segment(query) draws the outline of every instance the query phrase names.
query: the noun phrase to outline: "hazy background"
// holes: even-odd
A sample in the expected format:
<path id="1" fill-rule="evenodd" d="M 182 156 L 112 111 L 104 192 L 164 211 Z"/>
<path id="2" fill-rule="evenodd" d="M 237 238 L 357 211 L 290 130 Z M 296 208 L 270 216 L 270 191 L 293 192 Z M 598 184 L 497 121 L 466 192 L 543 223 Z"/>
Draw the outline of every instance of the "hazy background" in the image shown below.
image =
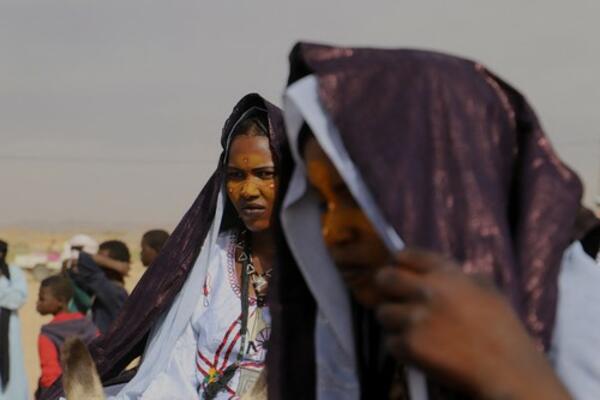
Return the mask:
<path id="1" fill-rule="evenodd" d="M 287 74 L 287 55 L 294 42 L 300 39 L 355 45 L 431 48 L 479 59 L 522 91 L 531 99 L 559 153 L 581 174 L 587 186 L 586 199 L 589 205 L 600 190 L 600 47 L 599 0 L 562 2 L 510 0 L 492 2 L 457 0 L 444 2 L 414 1 L 244 1 L 0 0 L 0 226 L 50 228 L 86 226 L 123 228 L 142 225 L 173 226 L 192 201 L 215 166 L 221 125 L 240 95 L 257 90 L 278 104 Z"/>

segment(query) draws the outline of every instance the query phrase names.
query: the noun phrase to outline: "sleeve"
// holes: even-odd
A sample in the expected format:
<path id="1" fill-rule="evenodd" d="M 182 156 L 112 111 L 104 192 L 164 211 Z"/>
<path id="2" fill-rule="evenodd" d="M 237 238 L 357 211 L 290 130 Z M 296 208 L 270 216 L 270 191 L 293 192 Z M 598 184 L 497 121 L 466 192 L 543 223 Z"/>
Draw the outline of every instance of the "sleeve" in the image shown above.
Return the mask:
<path id="1" fill-rule="evenodd" d="M 78 311 L 84 314 L 91 308 L 92 304 L 92 297 L 76 284 L 72 281 L 74 291 L 72 301 L 72 303 L 70 303 L 70 307 L 71 311 Z"/>
<path id="2" fill-rule="evenodd" d="M 188 323 L 183 333 L 176 341 L 173 350 L 166 363 L 157 367 L 156 365 L 147 365 L 148 360 L 142 359 L 142 363 L 135 377 L 113 397 L 107 398 L 111 400 L 132 399 L 142 399 L 155 400 L 166 399 L 181 400 L 198 398 L 197 388 L 198 384 L 195 361 L 197 339 L 190 323 Z"/>
<path id="3" fill-rule="evenodd" d="M 0 277 L 0 307 L 6 308 L 12 310 L 17 310 L 25 304 L 27 293 L 27 284 L 25 276 L 19 267 L 10 267 L 10 271 L 11 277 L 10 281 L 4 276 Z"/>
<path id="4" fill-rule="evenodd" d="M 96 301 L 103 303 L 107 308 L 114 309 L 119 309 L 124 301 L 123 295 L 118 287 L 109 280 L 104 272 L 94 261 L 90 255 L 82 252 L 78 261 L 77 272 L 71 270 L 70 275 L 76 285 L 87 291 L 96 297 Z"/>
<path id="5" fill-rule="evenodd" d="M 56 347 L 52 341 L 44 335 L 40 334 L 38 338 L 38 347 L 41 371 L 40 384 L 41 388 L 48 388 L 58 379 L 62 372 L 62 370 L 59 361 L 59 356 Z"/>

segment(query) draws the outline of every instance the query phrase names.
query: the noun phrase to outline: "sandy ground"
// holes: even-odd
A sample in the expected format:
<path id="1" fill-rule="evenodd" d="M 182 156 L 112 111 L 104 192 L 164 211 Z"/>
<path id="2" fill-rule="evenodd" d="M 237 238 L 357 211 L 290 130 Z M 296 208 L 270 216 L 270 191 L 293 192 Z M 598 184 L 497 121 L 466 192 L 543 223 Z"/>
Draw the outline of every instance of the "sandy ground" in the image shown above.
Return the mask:
<path id="1" fill-rule="evenodd" d="M 28 284 L 28 296 L 26 304 L 20 309 L 19 314 L 21 322 L 24 355 L 28 378 L 30 394 L 35 391 L 40 372 L 39 361 L 37 350 L 37 340 L 41 326 L 50 320 L 52 316 L 42 317 L 36 312 L 35 308 L 39 286 L 39 282 L 35 280 L 31 273 L 26 272 Z M 30 251 L 43 250 L 56 243 L 61 244 L 76 232 L 31 232 L 20 230 L 0 230 L 0 238 L 9 242 L 9 262 L 16 256 L 11 250 L 15 247 L 20 253 L 24 250 Z M 138 232 L 85 232 L 99 241 L 111 239 L 119 239 L 125 241 L 128 245 L 132 254 L 132 269 L 130 275 L 126 280 L 127 291 L 131 291 L 145 270 L 139 260 L 139 239 L 143 231 Z"/>

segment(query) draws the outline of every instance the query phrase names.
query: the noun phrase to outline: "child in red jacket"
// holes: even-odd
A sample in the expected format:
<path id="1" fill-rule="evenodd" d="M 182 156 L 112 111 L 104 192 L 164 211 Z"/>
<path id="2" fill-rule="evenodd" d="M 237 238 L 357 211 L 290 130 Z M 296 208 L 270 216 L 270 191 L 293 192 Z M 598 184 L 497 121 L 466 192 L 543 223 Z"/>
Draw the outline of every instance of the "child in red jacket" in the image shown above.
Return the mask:
<path id="1" fill-rule="evenodd" d="M 38 340 L 38 346 L 41 369 L 41 376 L 39 380 L 38 396 L 47 388 L 51 386 L 62 373 L 60 362 L 60 348 L 67 338 L 75 336 L 80 338 L 84 343 L 88 343 L 99 334 L 94 324 L 81 313 L 68 311 L 68 304 L 73 295 L 73 289 L 68 279 L 63 276 L 56 275 L 44 279 L 41 283 L 37 304 L 37 311 L 42 315 L 51 314 L 55 317 L 47 324 L 43 325 Z"/>

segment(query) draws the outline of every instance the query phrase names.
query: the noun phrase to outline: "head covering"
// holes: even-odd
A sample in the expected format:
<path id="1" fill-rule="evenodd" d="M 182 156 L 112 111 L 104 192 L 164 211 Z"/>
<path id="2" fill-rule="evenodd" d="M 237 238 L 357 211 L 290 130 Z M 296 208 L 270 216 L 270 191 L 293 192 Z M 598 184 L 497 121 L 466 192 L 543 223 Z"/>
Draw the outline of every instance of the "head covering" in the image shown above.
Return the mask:
<path id="1" fill-rule="evenodd" d="M 554 323 L 557 300 L 557 278 L 563 253 L 571 241 L 572 227 L 579 207 L 582 188 L 579 179 L 555 154 L 532 109 L 520 93 L 478 63 L 444 54 L 415 50 L 388 50 L 345 48 L 299 43 L 290 55 L 290 86 L 287 93 L 296 109 L 289 112 L 286 100 L 286 123 L 290 140 L 296 140 L 300 125 L 292 122 L 293 113 L 299 114 L 316 134 L 317 126 L 336 132 L 329 147 L 341 147 L 347 158 L 333 164 L 354 167 L 351 174 L 346 169 L 339 172 L 362 184 L 370 196 L 359 203 L 382 233 L 386 240 L 443 253 L 458 261 L 465 272 L 481 274 L 493 280 L 510 301 L 529 331 L 543 348 L 548 348 Z M 282 311 L 274 316 L 274 330 L 279 323 L 282 337 L 270 348 L 274 357 L 278 357 L 279 349 L 294 346 L 288 325 L 319 324 L 319 317 L 283 295 L 290 287 L 278 288 L 272 292 Z M 336 290 L 334 284 L 325 284 L 328 290 L 315 290 L 326 277 L 320 272 L 318 279 L 304 277 L 333 331 L 342 350 L 349 346 L 342 332 L 348 321 L 326 308 Z M 297 229 L 298 221 L 285 214 L 300 207 L 295 203 L 308 189 L 294 185 L 294 178 L 304 171 L 300 164 L 295 170 L 285 201 L 282 221 L 292 251 L 297 242 L 287 231 Z M 278 371 L 270 382 L 273 397 L 294 392 L 303 378 Z M 291 96 L 303 79 L 313 78 L 316 100 L 302 104 Z M 295 369 L 315 366 L 314 349 L 296 349 Z M 276 283 L 295 284 L 284 275 L 298 274 L 287 263 Z M 312 107 L 318 107 L 325 116 L 306 119 Z M 296 143 L 290 143 L 296 161 L 302 162 Z M 383 232 L 387 229 L 398 234 L 398 239 Z M 339 277 L 331 276 L 330 283 L 340 283 Z M 378 213 L 384 223 L 373 219 Z M 365 209 L 370 202 L 375 212 Z"/>
<path id="2" fill-rule="evenodd" d="M 221 194 L 226 175 L 223 165 L 226 155 L 226 147 L 233 129 L 248 110 L 253 110 L 252 115 L 261 118 L 267 128 L 276 168 L 283 168 L 282 164 L 289 158 L 286 154 L 286 145 L 281 112 L 278 108 L 257 94 L 248 94 L 237 103 L 223 128 L 221 141 L 223 148 L 217 168 L 165 244 L 158 257 L 143 276 L 129 297 L 120 314 L 106 333 L 90 344 L 90 351 L 94 359 L 103 382 L 114 380 L 122 373 L 129 363 L 143 353 L 150 333 L 153 341 L 160 341 L 164 339 L 167 346 L 175 342 L 177 337 L 169 337 L 176 329 L 166 325 L 180 326 L 180 314 L 171 319 L 170 308 L 175 307 L 185 313 L 192 314 L 195 293 L 199 294 L 200 290 L 185 285 L 190 275 L 195 276 L 206 272 L 193 266 L 202 264 L 202 252 L 211 246 L 205 244 L 215 239 L 221 222 L 216 220 L 222 217 Z M 61 392 L 58 384 L 56 390 L 44 398 L 53 399 Z M 145 353 L 144 358 L 150 357 L 160 361 L 162 355 L 149 355 Z M 129 380 L 132 376 L 127 376 L 123 380 Z"/>
<path id="3" fill-rule="evenodd" d="M 63 251 L 61 255 L 61 258 L 63 261 L 74 257 L 73 250 L 75 248 L 90 254 L 96 254 L 99 246 L 97 241 L 90 236 L 85 234 L 76 234 L 66 242 L 63 247 Z"/>

